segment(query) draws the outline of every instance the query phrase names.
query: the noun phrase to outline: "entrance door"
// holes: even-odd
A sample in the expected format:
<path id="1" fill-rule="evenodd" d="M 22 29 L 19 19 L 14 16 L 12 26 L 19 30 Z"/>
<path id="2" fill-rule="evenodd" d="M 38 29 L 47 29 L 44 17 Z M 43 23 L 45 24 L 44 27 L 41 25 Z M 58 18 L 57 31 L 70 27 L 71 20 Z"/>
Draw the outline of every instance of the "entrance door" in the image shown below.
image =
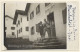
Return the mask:
<path id="1" fill-rule="evenodd" d="M 49 36 L 51 36 L 51 38 L 55 38 L 56 36 L 55 26 L 54 17 L 54 13 L 53 12 L 48 15 L 47 16 L 47 20 L 49 23 L 51 27 L 50 28 L 50 32 Z"/>

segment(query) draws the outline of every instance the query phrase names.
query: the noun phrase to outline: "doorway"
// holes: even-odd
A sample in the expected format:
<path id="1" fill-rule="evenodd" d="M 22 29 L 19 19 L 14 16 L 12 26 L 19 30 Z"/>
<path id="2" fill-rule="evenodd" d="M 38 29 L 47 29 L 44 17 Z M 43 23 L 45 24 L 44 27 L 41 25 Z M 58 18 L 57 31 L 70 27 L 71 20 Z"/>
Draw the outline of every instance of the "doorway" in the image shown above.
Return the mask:
<path id="1" fill-rule="evenodd" d="M 47 35 L 51 38 L 55 38 L 56 36 L 55 25 L 54 17 L 54 13 L 52 12 L 53 13 L 49 13 L 47 16 L 47 21 L 49 22 L 50 26 L 50 34 Z"/>

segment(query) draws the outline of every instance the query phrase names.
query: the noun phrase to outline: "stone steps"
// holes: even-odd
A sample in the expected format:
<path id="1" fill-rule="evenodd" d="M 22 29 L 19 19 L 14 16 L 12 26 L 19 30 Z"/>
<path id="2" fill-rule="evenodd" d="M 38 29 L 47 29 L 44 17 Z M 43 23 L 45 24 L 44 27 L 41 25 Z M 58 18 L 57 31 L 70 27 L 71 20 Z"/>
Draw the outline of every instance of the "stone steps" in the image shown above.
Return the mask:
<path id="1" fill-rule="evenodd" d="M 41 41 L 33 44 L 34 46 L 34 48 L 39 48 L 37 49 L 41 48 L 39 49 L 43 48 L 46 49 L 44 48 L 51 49 L 55 49 L 63 47 L 64 45 L 59 42 L 56 38 L 46 38 Z"/>
<path id="2" fill-rule="evenodd" d="M 57 45 L 62 43 L 59 42 L 51 42 L 47 43 L 34 43 L 34 45 Z"/>

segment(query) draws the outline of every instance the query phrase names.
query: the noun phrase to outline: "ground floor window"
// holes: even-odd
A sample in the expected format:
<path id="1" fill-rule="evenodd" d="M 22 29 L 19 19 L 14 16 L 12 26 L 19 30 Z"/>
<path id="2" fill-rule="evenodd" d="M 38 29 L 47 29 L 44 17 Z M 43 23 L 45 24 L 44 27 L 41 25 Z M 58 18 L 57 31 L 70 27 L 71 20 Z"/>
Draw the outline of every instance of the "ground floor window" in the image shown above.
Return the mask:
<path id="1" fill-rule="evenodd" d="M 32 36 L 35 32 L 34 27 L 31 27 L 31 34 Z"/>

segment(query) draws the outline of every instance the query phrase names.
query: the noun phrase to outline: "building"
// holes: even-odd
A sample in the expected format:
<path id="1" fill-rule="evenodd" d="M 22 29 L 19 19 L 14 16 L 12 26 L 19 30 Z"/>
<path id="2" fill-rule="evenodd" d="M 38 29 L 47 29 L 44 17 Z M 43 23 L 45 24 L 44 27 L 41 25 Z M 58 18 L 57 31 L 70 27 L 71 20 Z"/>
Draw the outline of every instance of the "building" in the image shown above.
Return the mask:
<path id="1" fill-rule="evenodd" d="M 5 15 L 5 28 L 6 38 L 16 38 L 16 32 L 15 29 L 16 31 L 15 26 L 13 23 L 13 18 L 7 15 Z"/>
<path id="2" fill-rule="evenodd" d="M 28 30 L 28 25 L 27 16 L 25 12 L 25 11 L 20 10 L 16 10 L 14 18 L 14 23 L 12 23 L 16 25 L 16 29 L 17 35 L 16 33 L 17 37 L 18 38 L 28 38 L 29 33 Z"/>
<path id="3" fill-rule="evenodd" d="M 40 21 L 42 21 L 42 23 L 44 23 L 44 19 L 47 19 L 45 20 L 50 21 L 48 22 L 54 25 L 52 31 L 53 29 L 53 33 L 52 38 L 54 36 L 61 41 L 61 42 L 66 43 L 66 3 L 28 3 L 26 6 L 25 12 L 23 11 L 18 11 L 20 12 L 16 11 L 14 19 L 14 24 L 16 24 L 17 28 L 17 37 L 24 37 L 22 36 L 28 37 L 30 41 L 34 41 L 41 37 L 39 31 L 38 33 L 39 27 L 38 29 Z"/>

